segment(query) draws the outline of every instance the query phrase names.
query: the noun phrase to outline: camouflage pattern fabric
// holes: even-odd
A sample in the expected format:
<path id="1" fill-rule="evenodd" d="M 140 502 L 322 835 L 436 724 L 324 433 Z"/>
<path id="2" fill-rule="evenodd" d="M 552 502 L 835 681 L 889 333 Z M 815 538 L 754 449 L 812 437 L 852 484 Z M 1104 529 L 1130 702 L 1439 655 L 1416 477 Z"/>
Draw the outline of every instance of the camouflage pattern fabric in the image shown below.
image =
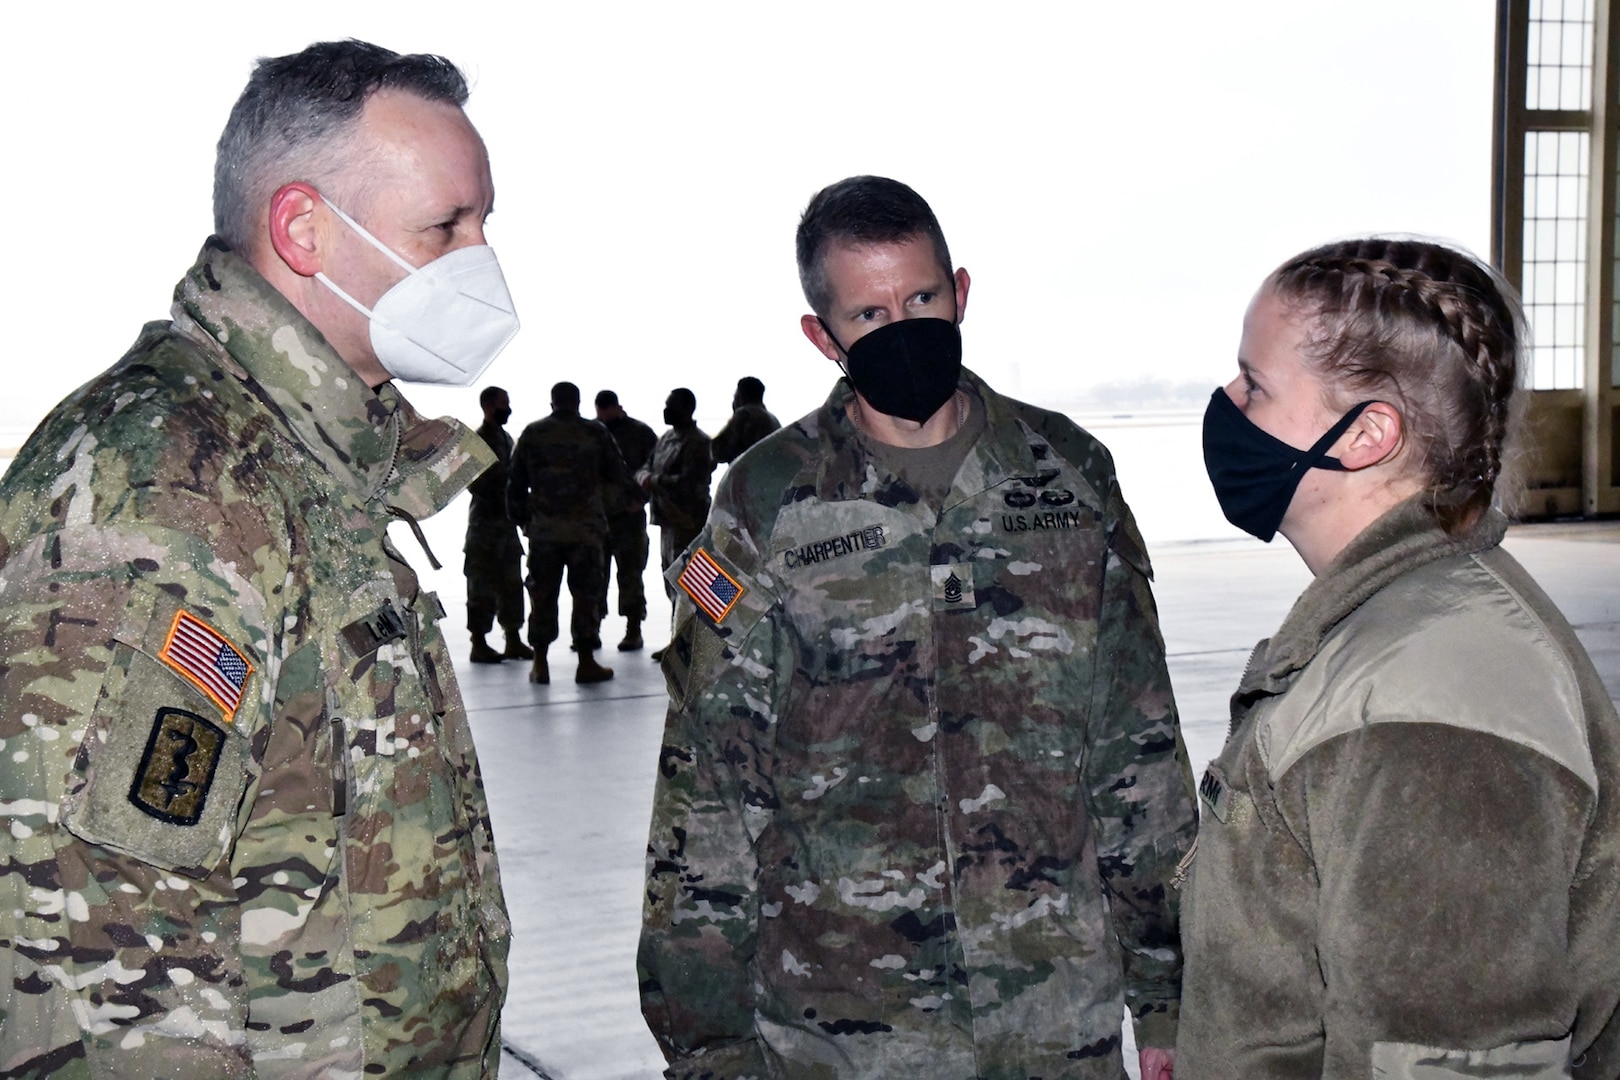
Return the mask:
<path id="1" fill-rule="evenodd" d="M 470 521 L 464 545 L 464 572 L 467 582 L 468 629 L 475 634 L 488 634 L 497 620 L 504 630 L 519 632 L 524 622 L 524 590 L 522 569 L 525 553 L 516 527 L 508 523 Z"/>
<path id="2" fill-rule="evenodd" d="M 644 574 L 649 559 L 650 547 L 645 513 L 639 511 L 633 514 L 610 515 L 608 519 L 608 542 L 604 552 L 604 568 L 600 605 L 603 612 L 607 611 L 608 572 L 612 571 L 616 578 L 618 587 L 617 615 L 631 619 L 644 620 L 647 615 Z"/>
<path id="3" fill-rule="evenodd" d="M 610 520 L 618 515 L 643 514 L 648 499 L 636 481 L 636 474 L 650 467 L 658 436 L 649 425 L 626 415 L 602 422 L 612 437 L 626 466 L 625 483 L 617 487 L 607 502 L 606 511 Z"/>
<path id="4" fill-rule="evenodd" d="M 606 568 L 600 543 L 562 543 L 544 540 L 530 540 L 528 585 L 531 604 L 527 642 L 539 653 L 559 637 L 558 601 L 565 572 L 571 601 L 571 641 L 574 647 L 590 651 L 600 647 L 600 624 L 605 615 Z"/>
<path id="5" fill-rule="evenodd" d="M 850 396 L 842 382 L 822 409 L 762 443 L 724 477 L 708 527 L 669 579 L 682 582 L 677 634 L 664 662 L 671 699 L 654 803 L 639 970 L 644 1014 L 677 1077 L 1122 1078 L 1121 1006 L 1131 1009 L 1139 1045 L 1174 1046 L 1181 962 L 1177 902 L 1167 885 L 1195 835 L 1194 797 L 1149 587 L 1150 564 L 1103 447 L 1065 418 L 998 396 L 969 374 L 962 385 L 984 403 L 987 421 L 938 513 L 869 456 L 843 412 Z"/>
<path id="6" fill-rule="evenodd" d="M 746 403 L 736 408 L 727 424 L 714 437 L 712 443 L 713 456 L 717 462 L 726 463 L 732 462 L 756 443 L 780 428 L 780 422 L 761 403 Z"/>
<path id="7" fill-rule="evenodd" d="M 443 613 L 384 535 L 391 516 L 433 514 L 490 464 L 494 455 L 459 423 L 419 418 L 390 383 L 370 391 L 297 312 L 241 259 L 211 240 L 177 290 L 174 323 L 150 323 L 122 361 L 63 401 L 28 440 L 0 486 L 0 808 L 9 845 L 0 875 L 0 1070 L 8 1077 L 494 1077 L 509 933 L 477 758 L 440 630 Z"/>
<path id="8" fill-rule="evenodd" d="M 702 528 L 710 507 L 710 486 L 714 468 L 710 438 L 693 424 L 685 427 L 672 427 L 659 436 L 649 465 L 639 475 L 650 479 L 651 522 L 658 526 L 672 526 L 693 536 Z"/>
<path id="9" fill-rule="evenodd" d="M 552 414 L 528 425 L 518 438 L 512 457 L 507 490 L 508 516 L 520 524 L 530 540 L 563 544 L 604 543 L 607 535 L 606 508 L 609 499 L 628 481 L 628 471 L 610 434 L 602 424 L 575 414 Z"/>
<path id="10" fill-rule="evenodd" d="M 626 618 L 644 620 L 647 614 L 643 575 L 649 558 L 648 524 L 645 509 L 647 498 L 636 481 L 636 475 L 650 466 L 658 435 L 647 425 L 626 415 L 604 421 L 627 466 L 627 482 L 620 488 L 616 505 L 611 501 L 608 510 L 608 541 L 604 553 L 605 570 L 600 601 L 604 614 L 608 609 L 608 571 L 615 573 L 618 584 L 617 614 Z"/>
<path id="11" fill-rule="evenodd" d="M 464 572 L 467 582 L 468 629 L 475 634 L 488 634 L 497 620 L 507 632 L 516 633 L 522 628 L 524 612 L 523 551 L 515 523 L 508 517 L 505 499 L 514 441 L 502 426 L 486 419 L 476 432 L 497 456 L 497 462 L 468 486 L 471 498 L 468 528 L 464 544 Z"/>
<path id="12" fill-rule="evenodd" d="M 606 590 L 604 552 L 609 533 L 605 508 L 629 481 L 629 474 L 613 438 L 601 423 L 574 414 L 554 413 L 527 426 L 516 442 L 508 485 L 508 513 L 522 523 L 529 540 L 529 646 L 541 651 L 558 637 L 557 602 L 565 570 L 573 606 L 571 628 L 574 645 L 594 649 L 605 608 Z"/>
<path id="13" fill-rule="evenodd" d="M 507 514 L 506 493 L 515 441 L 503 426 L 487 419 L 476 431 L 495 455 L 496 462 L 467 487 L 470 497 L 469 522 L 493 522 L 507 524 L 516 524 Z"/>

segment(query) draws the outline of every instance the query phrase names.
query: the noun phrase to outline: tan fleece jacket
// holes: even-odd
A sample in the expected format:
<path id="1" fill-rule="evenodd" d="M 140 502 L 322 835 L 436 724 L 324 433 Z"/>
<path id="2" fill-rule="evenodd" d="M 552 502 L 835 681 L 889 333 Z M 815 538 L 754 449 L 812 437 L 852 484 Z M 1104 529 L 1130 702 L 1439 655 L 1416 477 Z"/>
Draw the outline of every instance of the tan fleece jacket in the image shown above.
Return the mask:
<path id="1" fill-rule="evenodd" d="M 1620 1077 L 1620 721 L 1588 658 L 1556 607 L 1499 544 L 1506 522 L 1493 513 L 1463 538 L 1446 538 L 1421 500 L 1412 500 L 1373 524 L 1305 591 L 1275 637 L 1259 644 L 1232 703 L 1232 735 L 1201 783 L 1201 826 L 1183 917 L 1186 964 L 1177 1080 L 1507 1077 Z"/>

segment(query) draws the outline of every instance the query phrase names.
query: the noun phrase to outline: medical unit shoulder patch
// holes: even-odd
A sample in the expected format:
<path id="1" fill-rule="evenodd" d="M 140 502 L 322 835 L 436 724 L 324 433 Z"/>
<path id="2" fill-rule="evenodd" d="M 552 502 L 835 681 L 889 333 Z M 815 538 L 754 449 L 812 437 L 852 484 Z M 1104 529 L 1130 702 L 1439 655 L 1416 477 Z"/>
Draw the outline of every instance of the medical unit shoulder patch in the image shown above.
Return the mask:
<path id="1" fill-rule="evenodd" d="M 227 723 L 233 721 L 248 678 L 254 669 L 253 664 L 223 636 L 206 623 L 182 609 L 176 615 L 159 658 L 194 685 L 220 708 Z"/>
<path id="2" fill-rule="evenodd" d="M 197 714 L 174 708 L 163 708 L 158 710 L 145 752 L 137 770 L 130 794 L 131 802 L 150 816 L 172 824 L 190 826 L 199 823 L 226 741 L 225 732 Z"/>
<path id="3" fill-rule="evenodd" d="M 718 563 L 706 550 L 699 548 L 688 561 L 677 579 L 679 585 L 702 611 L 717 625 L 729 614 L 745 591 L 744 587 L 722 569 Z"/>

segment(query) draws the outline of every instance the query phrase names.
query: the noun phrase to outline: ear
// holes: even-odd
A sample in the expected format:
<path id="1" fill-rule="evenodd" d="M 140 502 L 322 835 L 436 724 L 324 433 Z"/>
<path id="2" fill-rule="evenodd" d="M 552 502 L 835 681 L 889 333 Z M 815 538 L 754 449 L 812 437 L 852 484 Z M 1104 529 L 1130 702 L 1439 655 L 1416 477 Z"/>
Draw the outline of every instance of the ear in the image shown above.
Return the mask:
<path id="1" fill-rule="evenodd" d="M 801 316 L 801 330 L 810 342 L 825 356 L 836 363 L 841 363 L 843 355 L 815 313 Z"/>
<path id="2" fill-rule="evenodd" d="M 1401 415 L 1393 405 L 1380 401 L 1374 401 L 1366 406 L 1348 430 L 1344 438 L 1345 449 L 1337 456 L 1346 470 L 1355 471 L 1389 461 L 1400 451 L 1404 443 L 1404 425 Z"/>
<path id="3" fill-rule="evenodd" d="M 268 223 L 270 243 L 277 256 L 294 272 L 303 277 L 311 277 L 324 267 L 324 254 L 316 210 L 321 201 L 315 189 L 306 183 L 296 182 L 282 186 L 271 197 Z"/>
<path id="4" fill-rule="evenodd" d="M 965 268 L 958 268 L 954 274 L 956 307 L 956 320 L 958 324 L 964 319 L 970 285 L 970 278 Z"/>

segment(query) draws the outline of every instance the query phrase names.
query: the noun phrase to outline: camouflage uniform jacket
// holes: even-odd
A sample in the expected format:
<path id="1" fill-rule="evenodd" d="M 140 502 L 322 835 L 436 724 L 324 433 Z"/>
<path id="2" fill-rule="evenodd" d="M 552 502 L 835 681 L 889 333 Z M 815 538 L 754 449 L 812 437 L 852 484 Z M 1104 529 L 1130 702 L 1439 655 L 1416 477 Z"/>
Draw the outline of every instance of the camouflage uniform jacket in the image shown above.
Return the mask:
<path id="1" fill-rule="evenodd" d="M 64 400 L 28 439 L 0 486 L 0 802 L 8 843 L 0 883 L 0 1073 L 14 1077 L 494 1077 L 509 935 L 481 781 L 463 705 L 438 626 L 443 613 L 384 535 L 392 514 L 429 516 L 492 461 L 481 440 L 453 420 L 421 421 L 389 383 L 373 394 L 298 313 L 244 261 L 211 240 L 177 289 L 173 323 L 151 323 L 120 362 Z"/>
<path id="2" fill-rule="evenodd" d="M 1274 637 L 1259 643 L 1232 701 L 1232 735 L 1202 780 L 1203 818 L 1184 909 L 1188 960 L 1177 1080 L 1536 1078 L 1611 1080 L 1620 1075 L 1620 722 L 1603 684 L 1566 620 L 1519 564 L 1499 547 L 1506 521 L 1492 512 L 1472 531 L 1448 538 L 1421 496 L 1392 509 L 1355 539 L 1305 590 Z"/>
<path id="3" fill-rule="evenodd" d="M 636 481 L 636 475 L 650 466 L 657 439 L 656 433 L 646 424 L 627 415 L 623 415 L 603 422 L 612 436 L 626 466 L 626 480 L 609 503 L 607 511 L 609 518 L 642 514 L 648 500 Z M 644 531 L 646 521 L 642 518 L 641 523 Z"/>
<path id="4" fill-rule="evenodd" d="M 509 525 L 514 523 L 508 516 L 506 504 L 506 491 L 514 444 L 513 438 L 502 426 L 487 420 L 477 429 L 477 433 L 496 456 L 496 463 L 475 479 L 468 487 L 470 496 L 469 521 Z"/>
<path id="5" fill-rule="evenodd" d="M 512 456 L 507 491 L 508 513 L 532 540 L 553 543 L 602 544 L 607 538 L 606 507 L 629 478 L 613 437 L 601 423 L 578 415 L 553 413 L 528 425 L 520 435 Z"/>
<path id="6" fill-rule="evenodd" d="M 762 403 L 746 403 L 737 407 L 729 421 L 713 438 L 712 449 L 715 460 L 719 462 L 732 462 L 748 449 L 781 426 L 776 417 L 766 409 Z"/>
<path id="7" fill-rule="evenodd" d="M 710 438 L 693 424 L 684 428 L 672 427 L 659 436 L 649 466 L 639 474 L 651 478 L 650 499 L 652 524 L 694 531 L 702 527 L 710 509 L 710 484 L 714 469 Z"/>
<path id="8" fill-rule="evenodd" d="M 676 638 L 664 662 L 672 697 L 654 804 L 640 963 L 644 1013 L 677 1077 L 924 1077 L 939 1080 L 1121 1076 L 1121 1004 L 1130 1005 L 1141 1045 L 1174 1045 L 1180 966 L 1177 902 L 1166 886 L 1195 833 L 1193 794 L 1149 585 L 1149 561 L 1103 447 L 1066 418 L 997 395 L 970 375 L 963 384 L 984 401 L 987 419 L 938 514 L 868 455 L 846 418 L 844 383 L 821 410 L 765 439 L 725 476 L 708 527 L 670 578 L 684 577 Z"/>

